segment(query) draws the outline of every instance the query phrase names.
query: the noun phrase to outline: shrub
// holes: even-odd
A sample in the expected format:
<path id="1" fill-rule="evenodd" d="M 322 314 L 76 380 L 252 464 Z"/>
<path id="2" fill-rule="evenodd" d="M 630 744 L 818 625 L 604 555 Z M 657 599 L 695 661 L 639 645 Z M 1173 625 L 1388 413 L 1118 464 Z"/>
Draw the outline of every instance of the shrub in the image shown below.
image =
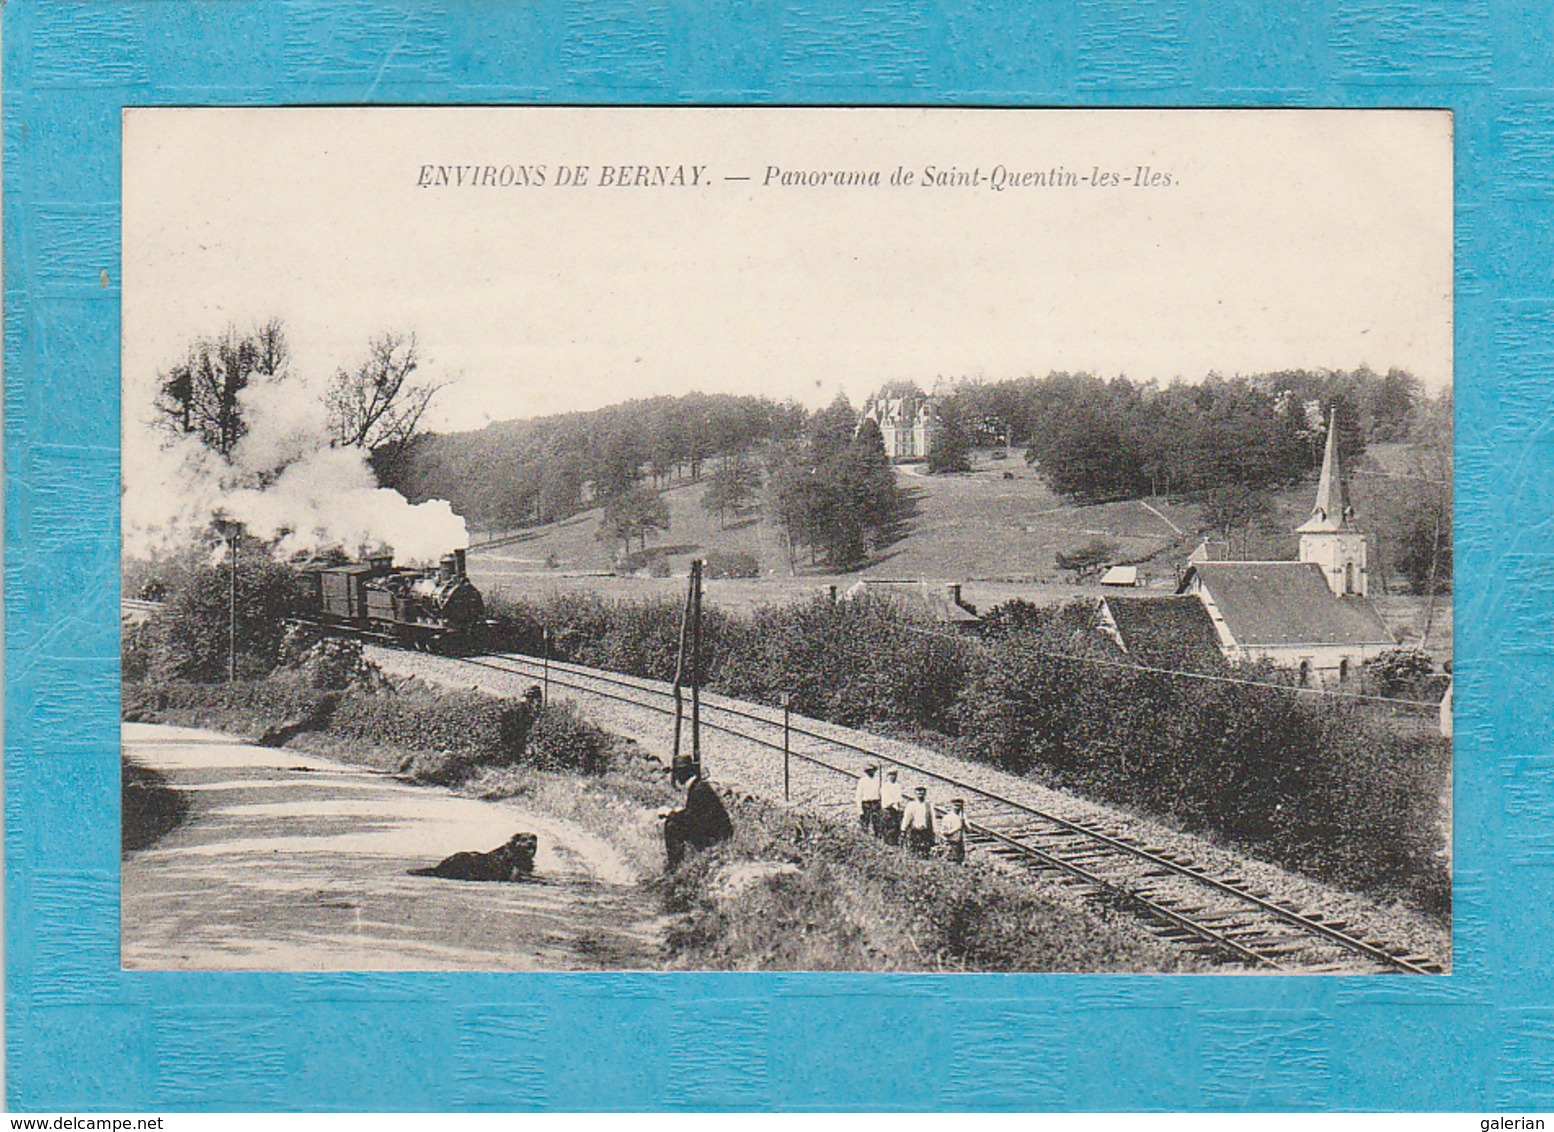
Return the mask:
<path id="1" fill-rule="evenodd" d="M 227 679 L 231 623 L 232 579 L 228 566 L 187 561 L 172 567 L 163 582 L 167 591 L 166 605 L 147 622 L 145 641 L 138 641 L 130 658 L 133 670 L 153 680 L 219 681 Z M 268 674 L 279 663 L 287 624 L 299 607 L 301 592 L 297 573 L 290 566 L 270 561 L 262 550 L 245 547 L 239 557 L 236 584 L 236 670 L 239 678 L 252 679 Z"/>
<path id="2" fill-rule="evenodd" d="M 174 712 L 183 723 L 235 731 L 257 731 L 274 724 L 318 715 L 325 708 L 325 695 L 292 676 L 274 676 L 267 679 L 208 684 L 186 681 L 122 685 L 121 716 L 127 720 L 155 720 Z"/>
<path id="3" fill-rule="evenodd" d="M 425 692 L 408 695 L 375 695 L 354 691 L 343 697 L 329 724 L 329 733 L 336 737 L 395 746 L 416 751 L 442 751 L 496 765 L 505 765 L 522 761 L 525 737 L 529 725 L 528 710 L 524 705 L 473 692 Z"/>
<path id="4" fill-rule="evenodd" d="M 465 779 L 472 768 L 472 760 L 467 756 L 445 749 L 434 752 L 419 751 L 408 756 L 400 762 L 399 771 L 421 783 L 449 787 L 456 786 Z"/>
<path id="5" fill-rule="evenodd" d="M 707 577 L 715 579 L 743 579 L 756 578 L 760 576 L 759 562 L 754 555 L 744 552 L 713 551 L 708 553 L 705 559 L 705 571 Z"/>
<path id="6" fill-rule="evenodd" d="M 1219 682 L 1175 679 L 1161 674 L 1054 657 L 1056 651 L 1078 658 L 1097 645 L 1049 630 L 1019 630 L 977 667 L 959 707 L 963 752 L 1019 772 L 1038 771 L 1085 794 L 1176 818 L 1192 830 L 1211 832 L 1240 843 L 1284 865 L 1349 886 L 1407 894 L 1427 910 L 1442 911 L 1449 888 L 1439 856 L 1443 833 L 1435 809 L 1450 761 L 1432 749 L 1430 737 L 1416 729 L 1410 734 L 1361 705 L 1306 699 L 1292 690 Z M 1253 666 L 1240 675 L 1270 683 L 1277 673 Z"/>
<path id="7" fill-rule="evenodd" d="M 551 703 L 542 707 L 528 730 L 524 762 L 539 769 L 556 770 L 575 770 L 590 774 L 600 774 L 609 769 L 611 740 L 607 733 L 585 719 L 573 703 Z"/>
<path id="8" fill-rule="evenodd" d="M 317 641 L 301 653 L 296 662 L 296 666 L 309 686 L 323 690 L 343 690 L 350 687 L 373 688 L 383 681 L 381 670 L 364 656 L 361 642 L 352 638 L 327 637 Z"/>
<path id="9" fill-rule="evenodd" d="M 676 666 L 683 602 L 670 599 L 607 602 L 595 595 L 558 594 L 542 599 L 493 599 L 487 609 L 493 621 L 491 647 L 541 655 L 544 629 L 551 633 L 550 655 L 555 659 L 599 667 L 664 681 L 672 678 Z M 702 676 L 704 684 L 711 682 L 738 631 L 738 624 L 718 609 L 705 608 L 702 628 L 703 650 Z"/>
<path id="10" fill-rule="evenodd" d="M 724 633 L 728 645 L 711 677 L 716 689 L 731 695 L 774 704 L 785 690 L 793 696 L 794 711 L 854 726 L 873 724 L 934 728 L 950 734 L 956 729 L 953 707 L 961 693 L 973 643 L 946 636 L 890 599 L 865 595 L 839 603 L 822 598 L 804 604 L 758 610 L 744 630 Z"/>
<path id="11" fill-rule="evenodd" d="M 1379 695 L 1390 697 L 1412 697 L 1419 694 L 1429 682 L 1433 672 L 1433 660 L 1430 654 L 1420 649 L 1404 647 L 1386 651 L 1363 663 L 1363 673 Z"/>
<path id="12" fill-rule="evenodd" d="M 157 644 L 156 632 L 148 622 L 121 625 L 121 680 L 136 682 L 144 680 L 151 668 Z"/>

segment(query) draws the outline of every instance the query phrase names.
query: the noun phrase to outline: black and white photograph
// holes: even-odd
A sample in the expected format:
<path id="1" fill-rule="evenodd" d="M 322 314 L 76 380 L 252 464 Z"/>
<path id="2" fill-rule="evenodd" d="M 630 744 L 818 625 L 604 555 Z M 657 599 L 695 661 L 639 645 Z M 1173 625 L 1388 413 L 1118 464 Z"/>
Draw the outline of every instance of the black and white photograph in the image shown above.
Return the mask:
<path id="1" fill-rule="evenodd" d="M 1453 341 L 1452 114 L 1434 111 L 1297 111 L 434 106 L 127 109 L 122 154 L 122 967 L 147 971 L 830 971 L 1444 975 L 1452 970 Z"/>

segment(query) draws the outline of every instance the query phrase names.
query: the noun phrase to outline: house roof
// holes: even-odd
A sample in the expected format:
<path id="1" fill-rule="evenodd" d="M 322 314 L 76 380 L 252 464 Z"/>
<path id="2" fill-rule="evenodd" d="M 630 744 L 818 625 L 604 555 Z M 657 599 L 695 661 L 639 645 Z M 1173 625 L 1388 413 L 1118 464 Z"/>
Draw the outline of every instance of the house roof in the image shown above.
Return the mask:
<path id="1" fill-rule="evenodd" d="M 1196 596 L 1154 597 L 1130 597 L 1108 596 L 1102 600 L 1103 619 L 1108 616 L 1129 656 L 1142 665 L 1201 673 L 1224 672 L 1227 667 L 1213 623 L 1204 604 Z"/>
<path id="2" fill-rule="evenodd" d="M 1101 579 L 1101 585 L 1132 586 L 1138 586 L 1138 567 L 1132 565 L 1124 566 L 1120 565 L 1111 567 Z"/>
<path id="3" fill-rule="evenodd" d="M 1395 639 L 1368 599 L 1361 597 L 1339 597 L 1331 591 L 1319 564 L 1294 562 L 1199 562 L 1189 568 L 1178 591 L 1185 592 L 1195 577 L 1204 586 L 1238 645 L 1244 646 L 1396 644 Z"/>
<path id="4" fill-rule="evenodd" d="M 933 587 L 929 582 L 887 579 L 861 579 L 843 593 L 844 598 L 852 598 L 864 593 L 891 594 L 910 601 L 916 599 L 933 619 L 944 624 L 981 624 L 981 618 L 975 613 L 952 600 L 948 591 L 948 583 Z"/>

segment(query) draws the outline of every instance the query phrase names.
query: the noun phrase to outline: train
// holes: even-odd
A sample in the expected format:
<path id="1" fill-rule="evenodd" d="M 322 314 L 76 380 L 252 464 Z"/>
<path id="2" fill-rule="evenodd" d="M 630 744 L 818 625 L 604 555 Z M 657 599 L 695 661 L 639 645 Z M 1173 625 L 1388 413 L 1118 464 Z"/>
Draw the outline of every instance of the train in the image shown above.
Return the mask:
<path id="1" fill-rule="evenodd" d="M 304 589 L 302 620 L 329 630 L 380 639 L 406 648 L 449 653 L 465 652 L 478 647 L 486 624 L 483 596 L 467 577 L 465 549 L 444 554 L 436 568 L 395 567 L 391 553 L 367 556 L 359 560 L 325 559 L 304 563 L 299 571 Z"/>

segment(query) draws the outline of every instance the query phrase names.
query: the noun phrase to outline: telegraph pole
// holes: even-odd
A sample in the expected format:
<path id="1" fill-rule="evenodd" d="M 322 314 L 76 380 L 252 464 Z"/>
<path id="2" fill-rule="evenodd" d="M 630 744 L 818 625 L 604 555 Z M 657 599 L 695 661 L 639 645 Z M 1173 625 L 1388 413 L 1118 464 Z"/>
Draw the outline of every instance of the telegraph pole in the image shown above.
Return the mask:
<path id="1" fill-rule="evenodd" d="M 548 705 L 550 644 L 550 631 L 546 626 L 542 629 L 543 647 L 543 663 L 542 668 L 543 676 L 542 703 Z"/>
<path id="2" fill-rule="evenodd" d="M 233 525 L 229 537 L 229 635 L 228 684 L 235 683 L 236 639 L 237 548 L 237 527 Z"/>
<path id="3" fill-rule="evenodd" d="M 693 580 L 688 583 L 686 601 L 682 610 L 675 672 L 672 687 L 675 709 L 671 769 L 677 783 L 682 772 L 681 753 L 681 743 L 683 712 L 683 701 L 682 688 L 694 589 L 694 566 L 693 562 Z"/>
<path id="4" fill-rule="evenodd" d="M 701 651 L 702 565 L 700 558 L 691 562 L 692 612 L 692 761 L 697 775 L 701 773 L 701 751 L 699 722 L 700 712 Z"/>
<path id="5" fill-rule="evenodd" d="M 238 536 L 241 528 L 239 523 L 218 514 L 214 521 L 218 534 L 226 540 L 229 560 L 229 621 L 227 671 L 227 683 L 234 683 L 236 672 L 236 605 Z"/>
<path id="6" fill-rule="evenodd" d="M 784 797 L 785 803 L 791 801 L 790 784 L 790 726 L 791 694 L 785 691 L 780 694 L 780 701 L 783 711 L 783 767 Z"/>

